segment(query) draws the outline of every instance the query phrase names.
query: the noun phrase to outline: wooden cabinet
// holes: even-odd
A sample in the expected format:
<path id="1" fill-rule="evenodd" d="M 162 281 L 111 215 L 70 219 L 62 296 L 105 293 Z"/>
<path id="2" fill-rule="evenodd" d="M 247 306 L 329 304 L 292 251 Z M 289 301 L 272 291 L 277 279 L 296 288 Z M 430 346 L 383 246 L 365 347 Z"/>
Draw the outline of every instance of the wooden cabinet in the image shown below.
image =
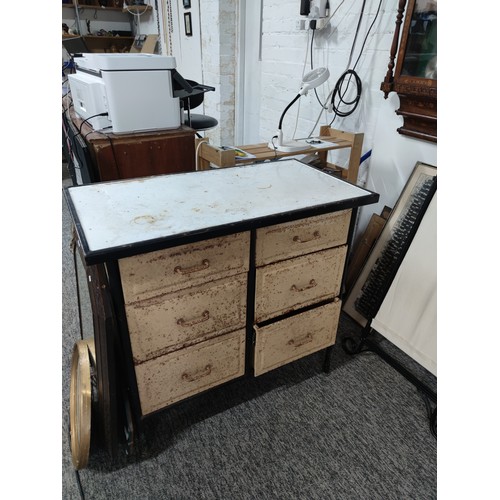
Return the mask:
<path id="1" fill-rule="evenodd" d="M 89 145 L 96 182 L 120 179 L 128 179 L 168 173 L 188 172 L 195 170 L 194 142 L 195 130 L 182 126 L 177 129 L 145 133 L 123 134 L 119 135 L 109 134 L 105 136 L 95 133 L 86 136 L 86 141 Z"/>
<path id="2" fill-rule="evenodd" d="M 356 217 L 356 207 L 376 202 L 379 196 L 293 159 L 261 164 L 72 187 L 65 190 L 86 264 L 90 266 L 105 267 L 114 304 L 120 349 L 116 357 L 126 376 L 115 379 L 127 389 L 116 394 L 129 394 L 135 428 L 150 414 L 240 376 L 257 376 L 325 348 L 327 358 L 334 343 L 340 311 L 345 260 Z M 97 350 L 114 349 L 98 330 Z"/>
<path id="3" fill-rule="evenodd" d="M 65 154 L 74 184 L 81 184 L 183 172 L 191 172 L 195 170 L 195 131 L 185 125 L 175 129 L 123 134 L 105 134 L 94 131 L 92 127 L 75 113 L 69 100 L 65 97 L 63 101 L 63 144 Z"/>

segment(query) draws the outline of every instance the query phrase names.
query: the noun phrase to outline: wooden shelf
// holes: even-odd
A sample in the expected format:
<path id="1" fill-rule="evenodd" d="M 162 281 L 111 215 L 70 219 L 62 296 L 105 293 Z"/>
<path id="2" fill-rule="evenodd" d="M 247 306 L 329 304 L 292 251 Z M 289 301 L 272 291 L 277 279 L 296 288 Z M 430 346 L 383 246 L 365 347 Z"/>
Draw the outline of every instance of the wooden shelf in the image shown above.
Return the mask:
<path id="1" fill-rule="evenodd" d="M 83 4 L 79 2 L 77 6 L 81 9 L 89 8 L 87 9 L 98 9 L 104 11 L 113 11 L 131 14 L 141 14 L 148 11 L 152 10 L 152 5 L 128 5 L 127 7 L 123 6 L 102 6 L 97 3 L 95 4 Z M 70 3 L 64 4 L 63 2 L 62 7 L 65 8 L 69 8 L 74 9 L 74 4 Z"/>
<path id="2" fill-rule="evenodd" d="M 110 11 L 123 12 L 123 7 L 121 6 L 116 7 L 114 6 L 107 6 L 103 7 L 98 4 L 84 4 L 78 3 L 78 7 L 81 9 L 96 9 L 104 11 Z M 64 8 L 69 8 L 74 9 L 74 6 L 75 7 L 73 3 L 68 3 L 70 4 L 62 4 L 63 9 Z"/>
<path id="3" fill-rule="evenodd" d="M 228 150 L 209 144 L 208 141 L 198 140 L 197 146 L 201 142 L 198 153 L 200 169 L 208 169 L 212 163 L 217 167 L 229 167 L 257 162 L 279 159 L 305 154 L 316 154 L 322 166 L 339 173 L 339 167 L 327 162 L 327 151 L 349 148 L 350 152 L 349 164 L 347 169 L 341 169 L 340 175 L 353 184 L 357 183 L 364 133 L 351 133 L 331 128 L 327 126 L 321 126 L 319 139 L 332 143 L 330 146 L 320 149 L 312 147 L 307 147 L 302 150 L 293 152 L 284 152 L 271 150 L 266 143 L 238 146 L 241 149 L 255 156 L 255 158 L 236 162 L 234 150 Z"/>
<path id="4" fill-rule="evenodd" d="M 105 53 L 126 52 L 130 50 L 134 41 L 134 36 L 111 36 L 84 35 L 82 36 L 90 52 L 95 53 Z M 62 35 L 62 39 L 75 38 L 81 35 Z"/>

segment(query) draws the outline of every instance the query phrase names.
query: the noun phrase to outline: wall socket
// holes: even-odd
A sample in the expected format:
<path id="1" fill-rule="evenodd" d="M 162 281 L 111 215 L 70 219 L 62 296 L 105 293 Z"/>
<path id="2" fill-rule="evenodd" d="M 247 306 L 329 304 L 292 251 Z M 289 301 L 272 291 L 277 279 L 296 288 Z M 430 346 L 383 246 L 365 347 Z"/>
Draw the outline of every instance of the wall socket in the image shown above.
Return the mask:
<path id="1" fill-rule="evenodd" d="M 328 18 L 321 18 L 317 20 L 317 29 L 321 30 L 322 29 L 326 26 L 328 22 Z"/>
<path id="2" fill-rule="evenodd" d="M 296 29 L 299 30 L 304 30 L 308 28 L 308 21 L 305 20 L 305 19 L 301 19 L 296 21 Z"/>

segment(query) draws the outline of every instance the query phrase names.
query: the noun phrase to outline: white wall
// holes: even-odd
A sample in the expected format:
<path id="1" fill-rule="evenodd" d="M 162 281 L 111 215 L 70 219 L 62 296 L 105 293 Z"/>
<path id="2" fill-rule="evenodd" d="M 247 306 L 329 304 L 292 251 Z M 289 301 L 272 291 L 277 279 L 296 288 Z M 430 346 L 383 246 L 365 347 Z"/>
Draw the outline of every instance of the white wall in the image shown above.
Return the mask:
<path id="1" fill-rule="evenodd" d="M 205 93 L 202 107 L 194 109 L 194 113 L 201 113 L 217 118 L 219 126 L 203 133 L 213 144 L 222 145 L 234 144 L 235 118 L 235 106 L 237 82 L 237 58 L 238 48 L 237 31 L 239 11 L 239 2 L 235 0 L 202 0 L 200 9 L 200 0 L 192 0 L 190 9 L 184 8 L 182 0 L 170 0 L 171 12 L 171 23 L 168 22 L 168 0 L 159 0 L 161 21 L 160 26 L 163 51 L 176 57 L 177 69 L 183 77 L 215 88 L 214 92 L 210 91 Z M 184 15 L 187 11 L 191 13 L 193 36 L 185 36 Z"/>
<path id="2" fill-rule="evenodd" d="M 437 148 L 435 144 L 399 135 L 396 130 L 403 122 L 394 112 L 399 106 L 399 98 L 393 93 L 386 101 L 380 87 L 386 73 L 395 26 L 397 0 L 382 0 L 380 12 L 371 30 L 362 53 L 361 48 L 369 27 L 374 19 L 380 0 L 367 0 L 364 14 L 354 49 L 350 69 L 361 53 L 356 70 L 362 82 L 362 95 L 358 107 L 352 115 L 344 118 L 336 118 L 331 126 L 348 131 L 365 133 L 363 153 L 372 150 L 372 156 L 361 165 L 358 183 L 380 194 L 380 203 L 361 210 L 357 230 L 357 238 L 363 232 L 372 213 L 379 213 L 385 204 L 393 207 L 416 162 L 421 161 L 436 165 Z M 276 132 L 281 113 L 296 94 L 300 86 L 302 74 L 310 70 L 310 51 L 307 46 L 312 34 L 312 30 L 298 30 L 297 23 L 305 17 L 300 16 L 300 2 L 296 0 L 263 0 L 262 49 L 259 104 L 260 116 L 255 126 L 259 131 L 259 140 L 266 143 Z M 328 25 L 314 34 L 313 67 L 327 66 L 331 75 L 329 81 L 317 90 L 321 99 L 326 97 L 348 65 L 349 57 L 362 5 L 362 0 L 338 1 L 330 2 L 330 15 L 340 6 Z M 333 115 L 324 113 L 317 126 L 313 127 L 322 109 L 312 91 L 305 97 L 301 98 L 295 137 L 303 137 L 318 133 L 320 125 L 331 123 Z M 291 137 L 294 132 L 299 107 L 296 103 L 286 115 L 283 127 L 285 137 Z M 347 166 L 348 156 L 346 152 L 330 153 L 329 160 L 343 167 Z"/>
<path id="3" fill-rule="evenodd" d="M 201 36 L 200 17 L 199 0 L 191 0 L 191 7 L 187 9 L 183 7 L 183 0 L 172 0 L 173 30 L 171 39 L 173 55 L 175 54 L 177 69 L 184 78 L 195 81 L 199 83 L 203 83 L 202 68 Z M 192 36 L 186 36 L 184 15 L 188 13 L 191 14 Z"/>
<path id="4" fill-rule="evenodd" d="M 367 225 L 372 213 L 380 214 L 384 206 L 394 207 L 399 196 L 417 161 L 421 161 L 438 167 L 437 162 L 437 144 L 416 139 L 401 135 L 395 131 L 403 124 L 403 118 L 396 115 L 395 110 L 399 108 L 399 99 L 396 93 L 392 93 L 380 105 L 374 134 L 372 155 L 369 161 L 369 167 L 366 188 L 376 192 L 381 196 L 378 204 L 368 206 L 361 209 L 358 224 L 357 238 Z"/>
<path id="5" fill-rule="evenodd" d="M 281 114 L 300 88 L 302 75 L 311 69 L 310 45 L 312 30 L 300 30 L 300 0 L 202 0 L 200 11 L 200 57 L 184 57 L 197 34 L 190 41 L 182 38 L 182 23 L 174 34 L 174 56 L 179 58 L 178 66 L 191 75 L 201 65 L 202 83 L 215 86 L 217 91 L 205 94 L 204 112 L 219 119 L 216 136 L 208 134 L 212 142 L 219 144 L 267 142 L 275 134 Z M 361 210 L 355 238 L 362 234 L 372 213 L 379 213 L 384 205 L 393 207 L 417 160 L 436 165 L 437 148 L 435 144 L 399 135 L 396 130 L 403 122 L 394 112 L 399 106 L 398 97 L 393 92 L 386 101 L 380 87 L 386 73 L 393 36 L 398 2 L 394 0 L 382 0 L 380 11 L 362 52 L 362 44 L 379 6 L 379 0 L 367 0 L 363 18 L 353 52 L 350 69 L 361 54 L 356 70 L 362 82 L 362 96 L 356 111 L 348 117 L 335 119 L 332 127 L 365 134 L 363 152 L 373 151 L 371 157 L 361 165 L 358 183 L 380 194 L 380 203 Z M 363 1 L 359 0 L 330 1 L 330 15 L 339 7 L 327 26 L 314 32 L 313 67 L 327 66 L 331 75 L 330 80 L 316 91 L 323 101 L 335 85 L 339 77 L 348 67 L 349 58 Z M 319 126 L 331 122 L 333 115 L 324 112 L 315 128 L 321 109 L 312 91 L 286 114 L 283 127 L 285 137 L 304 137 L 319 131 Z M 329 153 L 329 161 L 346 168 L 348 160 L 348 152 Z M 172 0 L 173 11 L 183 12 L 182 0 Z M 192 0 L 192 10 L 197 10 L 197 1 Z"/>

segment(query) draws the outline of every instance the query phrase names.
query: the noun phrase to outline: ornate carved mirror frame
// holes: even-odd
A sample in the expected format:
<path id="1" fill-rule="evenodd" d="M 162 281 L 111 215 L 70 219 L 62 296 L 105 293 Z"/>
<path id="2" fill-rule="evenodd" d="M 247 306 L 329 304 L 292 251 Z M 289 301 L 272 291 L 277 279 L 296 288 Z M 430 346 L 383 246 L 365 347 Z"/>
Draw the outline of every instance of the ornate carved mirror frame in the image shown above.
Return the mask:
<path id="1" fill-rule="evenodd" d="M 395 112 L 404 119 L 403 126 L 397 129 L 399 133 L 405 135 L 437 143 L 437 53 L 436 40 L 437 18 L 437 0 L 399 0 L 395 30 L 386 77 L 380 86 L 386 98 L 390 92 L 397 92 L 400 100 L 400 108 Z M 403 18 L 405 7 L 408 2 L 407 10 L 400 40 L 400 30 Z M 398 61 L 395 67 L 396 55 Z"/>

